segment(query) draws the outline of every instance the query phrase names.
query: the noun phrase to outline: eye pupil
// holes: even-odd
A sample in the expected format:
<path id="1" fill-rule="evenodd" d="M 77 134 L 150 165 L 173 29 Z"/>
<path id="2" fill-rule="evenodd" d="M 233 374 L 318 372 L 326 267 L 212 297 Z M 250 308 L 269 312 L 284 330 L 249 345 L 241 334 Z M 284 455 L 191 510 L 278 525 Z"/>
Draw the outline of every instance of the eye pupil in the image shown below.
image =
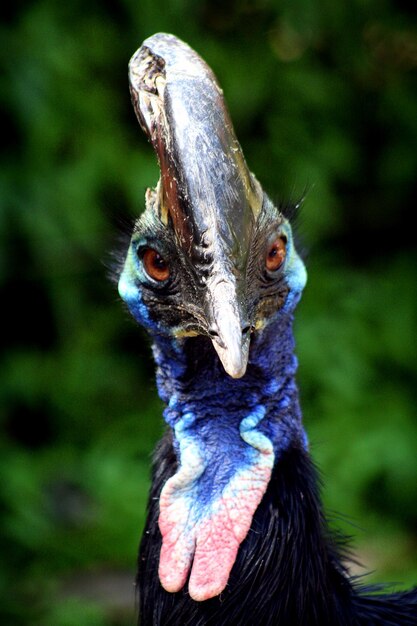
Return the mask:
<path id="1" fill-rule="evenodd" d="M 155 253 L 154 256 L 153 262 L 154 266 L 161 270 L 164 270 L 167 266 L 167 265 L 163 258 L 157 253 Z"/>
<path id="2" fill-rule="evenodd" d="M 276 239 L 269 248 L 266 257 L 265 265 L 267 270 L 272 272 L 278 270 L 284 261 L 286 254 L 286 242 L 285 238 L 281 236 Z"/>
<path id="3" fill-rule="evenodd" d="M 151 248 L 145 250 L 142 258 L 145 270 L 148 275 L 153 279 L 159 282 L 167 280 L 169 276 L 170 272 L 169 265 L 161 255 L 155 250 Z"/>

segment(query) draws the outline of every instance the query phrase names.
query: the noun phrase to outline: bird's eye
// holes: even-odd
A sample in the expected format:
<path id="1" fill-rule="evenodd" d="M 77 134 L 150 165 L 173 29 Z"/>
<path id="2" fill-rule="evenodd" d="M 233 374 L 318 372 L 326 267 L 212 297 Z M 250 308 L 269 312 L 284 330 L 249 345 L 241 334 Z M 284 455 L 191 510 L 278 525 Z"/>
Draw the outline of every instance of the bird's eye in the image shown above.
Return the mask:
<path id="1" fill-rule="evenodd" d="M 279 269 L 285 259 L 286 253 L 286 239 L 283 235 L 277 238 L 276 238 L 269 247 L 266 255 L 265 264 L 267 270 L 273 272 Z"/>
<path id="2" fill-rule="evenodd" d="M 166 281 L 169 277 L 170 273 L 170 269 L 168 264 L 162 256 L 155 250 L 151 248 L 147 248 L 144 252 L 142 256 L 143 265 L 145 270 L 149 277 L 156 281 L 161 282 Z"/>

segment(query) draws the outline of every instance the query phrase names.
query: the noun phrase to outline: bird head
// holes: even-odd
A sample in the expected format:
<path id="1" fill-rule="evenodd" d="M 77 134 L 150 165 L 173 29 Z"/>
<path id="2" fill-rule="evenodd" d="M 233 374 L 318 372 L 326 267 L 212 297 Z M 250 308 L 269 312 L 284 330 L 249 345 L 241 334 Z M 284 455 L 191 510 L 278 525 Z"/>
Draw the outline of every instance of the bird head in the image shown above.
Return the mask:
<path id="1" fill-rule="evenodd" d="M 146 209 L 135 225 L 119 282 L 119 292 L 134 317 L 154 335 L 161 335 L 179 339 L 201 335 L 210 339 L 227 374 L 234 378 L 241 378 L 246 372 L 252 333 L 258 333 L 282 312 L 292 310 L 298 300 L 306 280 L 306 270 L 295 249 L 291 225 L 281 211 L 273 205 L 247 166 L 240 146 L 236 138 L 221 90 L 210 68 L 190 47 L 172 35 L 158 34 L 148 38 L 130 60 L 129 79 L 133 105 L 140 124 L 157 154 L 161 175 L 156 187 L 146 191 Z"/>

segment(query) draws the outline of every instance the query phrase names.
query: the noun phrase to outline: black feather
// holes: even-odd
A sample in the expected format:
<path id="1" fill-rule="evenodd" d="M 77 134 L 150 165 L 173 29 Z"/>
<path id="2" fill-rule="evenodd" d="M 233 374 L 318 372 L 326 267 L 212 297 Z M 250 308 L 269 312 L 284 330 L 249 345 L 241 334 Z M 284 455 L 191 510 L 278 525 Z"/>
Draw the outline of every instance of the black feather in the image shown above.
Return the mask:
<path id="1" fill-rule="evenodd" d="M 291 448 L 277 463 L 266 493 L 254 516 L 251 530 L 241 546 L 226 589 L 220 596 L 204 602 L 196 602 L 190 598 L 186 589 L 174 594 L 166 592 L 160 585 L 158 571 L 161 537 L 158 526 L 160 492 L 167 479 L 175 473 L 177 464 L 169 431 L 161 441 L 155 453 L 153 480 L 149 501 L 147 522 L 140 549 L 137 583 L 139 598 L 139 623 L 143 626 L 229 626 L 233 625 L 290 626 L 411 626 L 417 624 L 417 589 L 409 592 L 379 595 L 371 588 L 366 589 L 350 579 L 343 563 L 346 557 L 346 546 L 343 538 L 334 536 L 329 530 L 320 503 L 317 473 L 308 455 L 300 448 Z"/>
<path id="2" fill-rule="evenodd" d="M 111 252 L 106 256 L 103 262 L 107 272 L 107 277 L 113 285 L 117 286 L 118 282 L 126 260 L 127 251 L 129 247 L 134 226 L 134 221 L 126 219 L 119 219 L 117 233 L 114 243 L 110 248 Z"/>

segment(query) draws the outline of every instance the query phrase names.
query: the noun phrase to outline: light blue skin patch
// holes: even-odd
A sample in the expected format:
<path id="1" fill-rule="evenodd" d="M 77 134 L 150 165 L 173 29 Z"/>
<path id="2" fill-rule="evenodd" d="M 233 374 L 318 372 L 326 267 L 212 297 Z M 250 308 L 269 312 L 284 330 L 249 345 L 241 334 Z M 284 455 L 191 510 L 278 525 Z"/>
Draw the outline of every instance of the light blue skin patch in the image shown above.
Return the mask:
<path id="1" fill-rule="evenodd" d="M 141 280 L 146 280 L 142 264 L 137 257 L 136 250 L 137 244 L 130 244 L 124 267 L 119 279 L 118 288 L 119 294 L 124 301 L 135 320 L 147 329 L 154 339 L 152 348 L 155 361 L 158 367 L 162 366 L 164 370 L 164 376 L 157 372 L 157 380 L 158 392 L 163 402 L 168 403 L 175 398 L 175 394 L 171 396 L 171 391 L 167 392 L 161 378 L 180 378 L 186 366 L 182 355 L 181 342 L 167 334 L 165 329 L 150 317 L 148 309 L 143 300 L 140 285 Z M 169 353 L 171 358 L 166 359 Z"/>
<path id="2" fill-rule="evenodd" d="M 134 252 L 132 244 L 130 244 L 124 266 L 118 282 L 118 288 L 119 294 L 128 307 L 130 312 L 135 319 L 137 321 L 151 331 L 158 331 L 157 324 L 151 320 L 148 310 L 143 301 L 140 287 L 138 285 L 144 278 L 142 266 Z"/>
<path id="3" fill-rule="evenodd" d="M 304 288 L 307 282 L 307 272 L 304 263 L 296 251 L 291 227 L 288 221 L 285 221 L 282 227 L 282 231 L 285 235 L 287 239 L 286 252 L 286 256 L 284 268 L 284 275 L 289 288 L 289 292 L 283 307 L 283 311 L 293 312 L 297 304 L 301 297 Z"/>

